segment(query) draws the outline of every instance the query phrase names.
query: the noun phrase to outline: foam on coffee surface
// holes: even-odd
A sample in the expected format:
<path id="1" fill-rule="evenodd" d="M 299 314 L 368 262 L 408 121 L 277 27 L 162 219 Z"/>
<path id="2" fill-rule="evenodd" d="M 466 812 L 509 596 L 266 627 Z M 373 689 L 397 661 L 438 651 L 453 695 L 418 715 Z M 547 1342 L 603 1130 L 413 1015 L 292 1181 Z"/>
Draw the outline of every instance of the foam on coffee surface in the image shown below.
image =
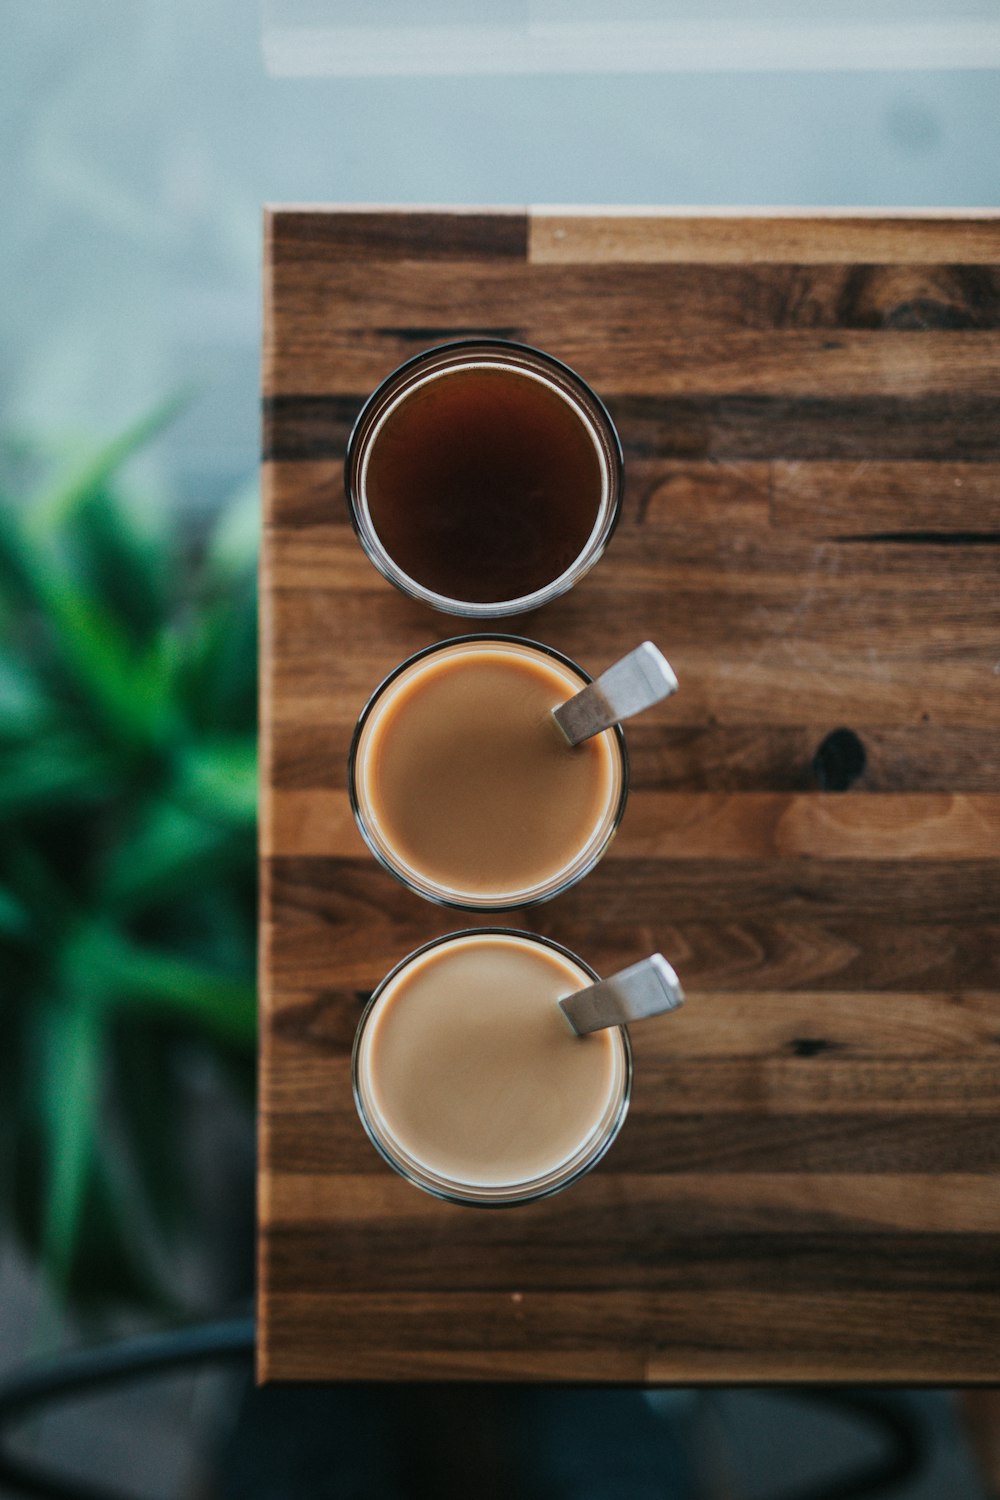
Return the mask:
<path id="1" fill-rule="evenodd" d="M 613 1118 L 624 1087 L 626 1064 L 624 1046 L 617 1029 L 576 1038 L 557 1006 L 558 998 L 593 981 L 585 970 L 549 947 L 512 934 L 462 936 L 419 955 L 384 987 L 359 1044 L 358 1079 L 365 1110 L 399 1153 L 451 1183 L 490 1187 L 530 1182 L 558 1169 L 586 1149 Z"/>
<path id="2" fill-rule="evenodd" d="M 615 819 L 624 774 L 621 754 L 613 732 L 608 730 L 579 746 L 570 748 L 550 712 L 584 685 L 573 670 L 536 649 L 492 642 L 460 644 L 415 663 L 389 685 L 364 728 L 357 759 L 356 782 L 363 815 L 396 865 L 446 896 L 527 900 L 603 846 Z"/>

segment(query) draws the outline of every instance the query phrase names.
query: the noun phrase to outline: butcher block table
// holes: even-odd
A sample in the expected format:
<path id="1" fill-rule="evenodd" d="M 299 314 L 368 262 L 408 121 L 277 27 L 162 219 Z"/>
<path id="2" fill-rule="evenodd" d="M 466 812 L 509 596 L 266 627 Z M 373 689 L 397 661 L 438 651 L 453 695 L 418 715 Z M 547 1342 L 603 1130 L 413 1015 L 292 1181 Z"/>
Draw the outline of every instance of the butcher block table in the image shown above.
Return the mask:
<path id="1" fill-rule="evenodd" d="M 262 873 L 259 1370 L 262 1380 L 813 1381 L 980 1382 L 1000 1377 L 1000 217 L 984 214 L 741 213 L 601 210 L 461 211 L 278 208 L 266 220 L 261 869 Z M 428 346 L 473 334 L 524 340 L 570 363 L 605 397 L 621 433 L 628 468 L 622 521 L 602 561 L 567 597 L 499 627 L 552 644 L 595 673 L 647 636 L 661 645 L 679 675 L 680 693 L 627 727 L 633 789 L 621 830 L 601 865 L 576 888 L 541 907 L 490 920 L 555 937 L 605 974 L 658 948 L 676 965 L 689 996 L 683 1011 L 634 1027 L 635 1081 L 630 1117 L 604 1162 L 564 1193 L 526 1207 L 484 1211 L 435 1201 L 392 1173 L 365 1138 L 351 1099 L 350 1046 L 366 998 L 391 965 L 429 938 L 484 920 L 429 905 L 376 866 L 351 822 L 344 766 L 354 722 L 372 689 L 408 653 L 470 627 L 401 596 L 366 560 L 347 520 L 341 472 L 348 433 L 365 396 L 399 363 Z"/>

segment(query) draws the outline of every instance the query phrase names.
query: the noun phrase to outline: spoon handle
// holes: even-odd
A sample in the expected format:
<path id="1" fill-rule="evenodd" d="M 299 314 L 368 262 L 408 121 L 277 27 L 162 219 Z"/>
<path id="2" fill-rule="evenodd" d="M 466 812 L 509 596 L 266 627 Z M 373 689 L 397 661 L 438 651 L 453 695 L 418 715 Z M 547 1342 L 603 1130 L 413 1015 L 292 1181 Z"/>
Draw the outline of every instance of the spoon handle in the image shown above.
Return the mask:
<path id="1" fill-rule="evenodd" d="M 677 679 L 665 657 L 652 642 L 647 641 L 613 664 L 598 678 L 553 711 L 553 715 L 571 745 L 577 745 L 614 724 L 646 709 L 677 691 Z"/>
<path id="2" fill-rule="evenodd" d="M 562 998 L 558 1003 L 574 1032 L 579 1036 L 606 1027 L 623 1025 L 678 1008 L 684 1001 L 684 994 L 674 969 L 661 954 L 655 954 L 611 976 Z"/>

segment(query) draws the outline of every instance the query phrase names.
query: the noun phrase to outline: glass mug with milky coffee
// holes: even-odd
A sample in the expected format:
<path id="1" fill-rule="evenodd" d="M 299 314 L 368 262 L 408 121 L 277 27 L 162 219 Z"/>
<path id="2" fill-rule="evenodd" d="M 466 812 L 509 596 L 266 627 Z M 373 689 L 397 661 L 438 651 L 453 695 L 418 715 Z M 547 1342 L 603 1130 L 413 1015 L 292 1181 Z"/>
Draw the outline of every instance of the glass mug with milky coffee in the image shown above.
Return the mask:
<path id="1" fill-rule="evenodd" d="M 551 714 L 553 709 L 573 697 L 592 680 L 580 667 L 548 646 L 509 635 L 467 635 L 429 647 L 405 660 L 378 687 L 358 720 L 349 755 L 349 789 L 352 808 L 362 836 L 379 862 L 413 891 L 440 904 L 467 909 L 504 911 L 547 900 L 576 883 L 600 860 L 620 823 L 627 799 L 628 763 L 624 734 L 617 724 L 572 747 Z"/>
<path id="2" fill-rule="evenodd" d="M 605 1154 L 625 1120 L 631 1090 L 632 1054 L 625 1026 L 608 1027 L 583 1036 L 575 1035 L 556 1002 L 599 978 L 580 958 L 549 939 L 507 929 L 473 929 L 439 938 L 410 954 L 377 986 L 358 1026 L 352 1064 L 355 1102 L 364 1128 L 382 1157 L 408 1181 L 439 1197 L 463 1204 L 496 1206 L 520 1204 L 559 1191 L 591 1169 Z"/>
<path id="3" fill-rule="evenodd" d="M 428 350 L 398 368 L 366 401 L 349 440 L 345 464 L 345 485 L 352 523 L 370 560 L 397 588 L 439 610 L 474 618 L 495 618 L 533 609 L 570 589 L 600 557 L 617 522 L 624 484 L 621 443 L 607 409 L 582 378 L 558 360 L 538 350 L 498 339 L 463 340 Z"/>

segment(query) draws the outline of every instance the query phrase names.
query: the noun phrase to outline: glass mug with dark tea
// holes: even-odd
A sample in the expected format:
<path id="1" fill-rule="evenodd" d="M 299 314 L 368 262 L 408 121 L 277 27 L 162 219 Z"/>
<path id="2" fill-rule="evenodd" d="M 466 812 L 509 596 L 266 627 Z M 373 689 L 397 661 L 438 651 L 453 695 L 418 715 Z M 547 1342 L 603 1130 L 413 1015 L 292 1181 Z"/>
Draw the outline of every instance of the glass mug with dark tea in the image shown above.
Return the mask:
<path id="1" fill-rule="evenodd" d="M 383 575 L 404 592 L 436 609 L 475 618 L 494 618 L 533 609 L 570 589 L 600 557 L 617 522 L 624 485 L 621 444 L 608 411 L 583 379 L 556 358 L 527 346 L 500 340 L 463 340 L 428 350 L 398 368 L 368 399 L 350 436 L 345 463 L 345 486 L 353 524 L 366 554 Z"/>

